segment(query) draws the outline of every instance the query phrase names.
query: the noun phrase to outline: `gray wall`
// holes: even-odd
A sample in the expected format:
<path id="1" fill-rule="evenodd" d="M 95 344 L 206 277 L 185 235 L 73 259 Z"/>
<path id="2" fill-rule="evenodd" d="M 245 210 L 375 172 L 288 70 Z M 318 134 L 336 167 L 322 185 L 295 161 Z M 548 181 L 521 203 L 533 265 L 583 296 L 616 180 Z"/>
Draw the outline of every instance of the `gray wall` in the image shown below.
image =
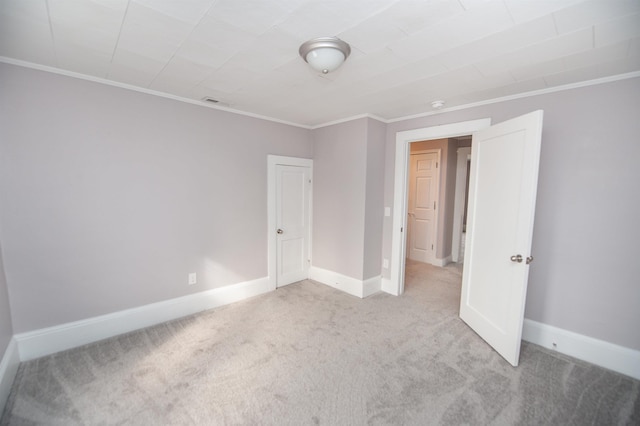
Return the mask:
<path id="1" fill-rule="evenodd" d="M 387 130 L 385 188 L 385 205 L 392 206 L 393 196 L 394 158 L 395 133 L 400 131 L 488 117 L 497 123 L 537 109 L 545 110 L 533 249 L 534 261 L 531 267 L 525 316 L 533 320 L 634 349 L 640 351 L 640 333 L 636 330 L 640 320 L 640 265 L 637 245 L 640 240 L 640 228 L 637 223 L 640 212 L 640 168 L 637 163 L 640 156 L 640 78 L 621 81 L 504 102 L 389 124 Z M 384 218 L 383 256 L 389 258 L 391 249 L 391 218 Z"/>
<path id="2" fill-rule="evenodd" d="M 365 215 L 364 256 L 363 279 L 381 276 L 382 258 L 382 235 L 384 212 L 384 178 L 386 127 L 384 123 L 371 119 L 367 119 L 366 186 Z"/>
<path id="3" fill-rule="evenodd" d="M 313 224 L 313 265 L 360 280 L 364 280 L 381 275 L 382 232 L 384 208 L 384 155 L 386 134 L 384 124 L 369 118 L 362 118 L 357 120 L 325 127 L 314 130 L 314 201 Z"/>
<path id="4" fill-rule="evenodd" d="M 311 131 L 48 73 L 0 64 L 0 198 L 0 240 L 3 246 L 6 275 L 9 284 L 14 332 L 18 333 L 126 309 L 226 285 L 267 276 L 266 168 L 268 154 L 311 158 L 313 152 Z M 187 286 L 187 273 L 198 273 L 198 285 Z"/>
<path id="5" fill-rule="evenodd" d="M 313 220 L 313 243 L 312 262 L 314 266 L 345 275 L 357 279 L 363 280 L 365 221 L 366 178 L 367 156 L 367 122 L 365 118 L 314 130 L 314 155 Z"/>
<path id="6" fill-rule="evenodd" d="M 2 249 L 0 244 L 0 360 L 2 359 L 13 334 L 13 330 L 11 316 L 11 312 L 8 291 L 4 269 L 4 263 L 2 257 Z"/>

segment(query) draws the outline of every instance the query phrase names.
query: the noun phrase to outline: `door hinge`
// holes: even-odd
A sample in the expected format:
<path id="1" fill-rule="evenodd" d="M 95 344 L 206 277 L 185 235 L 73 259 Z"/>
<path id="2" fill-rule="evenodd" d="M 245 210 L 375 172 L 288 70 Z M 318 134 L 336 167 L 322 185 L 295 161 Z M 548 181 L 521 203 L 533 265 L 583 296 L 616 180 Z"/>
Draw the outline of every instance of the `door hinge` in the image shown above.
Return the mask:
<path id="1" fill-rule="evenodd" d="M 403 232 L 403 228 L 402 226 L 400 232 Z"/>
<path id="2" fill-rule="evenodd" d="M 434 246 L 433 243 L 431 248 L 433 251 L 434 247 Z"/>
<path id="3" fill-rule="evenodd" d="M 434 211 L 436 208 L 436 203 L 434 200 L 433 207 Z"/>
<path id="4" fill-rule="evenodd" d="M 435 164 L 436 170 L 438 167 L 438 162 L 436 162 Z"/>

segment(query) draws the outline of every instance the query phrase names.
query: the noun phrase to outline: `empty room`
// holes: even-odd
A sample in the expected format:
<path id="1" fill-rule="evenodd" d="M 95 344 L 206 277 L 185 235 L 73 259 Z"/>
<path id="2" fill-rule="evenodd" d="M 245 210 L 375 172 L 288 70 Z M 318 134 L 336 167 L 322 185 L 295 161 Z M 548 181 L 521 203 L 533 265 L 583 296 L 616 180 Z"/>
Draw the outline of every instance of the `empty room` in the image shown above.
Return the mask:
<path id="1" fill-rule="evenodd" d="M 347 425 L 567 424 L 640 425 L 640 229 L 636 224 L 640 209 L 640 2 L 636 0 L 440 0 L 436 1 L 204 0 L 0 0 L 0 425 L 182 424 Z"/>

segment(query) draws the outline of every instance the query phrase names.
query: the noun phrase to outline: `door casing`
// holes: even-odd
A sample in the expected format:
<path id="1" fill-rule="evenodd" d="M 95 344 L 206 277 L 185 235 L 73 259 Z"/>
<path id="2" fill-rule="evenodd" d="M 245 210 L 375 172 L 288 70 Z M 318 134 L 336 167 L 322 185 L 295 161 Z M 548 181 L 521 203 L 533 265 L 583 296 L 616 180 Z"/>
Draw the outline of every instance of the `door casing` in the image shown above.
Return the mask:
<path id="1" fill-rule="evenodd" d="M 471 147 L 463 147 L 457 149 L 457 156 L 456 179 L 455 192 L 454 213 L 452 239 L 452 262 L 461 262 L 460 249 L 463 236 L 464 221 L 465 201 L 467 190 L 467 181 L 468 167 L 467 163 L 470 161 L 471 153 Z"/>

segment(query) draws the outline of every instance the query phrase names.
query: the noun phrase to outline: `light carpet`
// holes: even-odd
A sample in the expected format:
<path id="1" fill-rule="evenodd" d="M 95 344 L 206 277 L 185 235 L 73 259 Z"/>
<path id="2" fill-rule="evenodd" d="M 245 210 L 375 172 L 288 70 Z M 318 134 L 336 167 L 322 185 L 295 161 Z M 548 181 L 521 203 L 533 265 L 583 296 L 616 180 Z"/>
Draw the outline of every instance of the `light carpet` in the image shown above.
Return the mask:
<path id="1" fill-rule="evenodd" d="M 120 424 L 143 425 L 463 425 L 609 425 L 640 424 L 640 381 L 523 342 L 519 367 L 514 369 L 458 318 L 461 272 L 454 266 L 440 268 L 409 261 L 405 295 L 396 297 L 381 293 L 362 300 L 309 280 L 242 302 L 21 364 L 0 425 L 103 425 Z"/>

